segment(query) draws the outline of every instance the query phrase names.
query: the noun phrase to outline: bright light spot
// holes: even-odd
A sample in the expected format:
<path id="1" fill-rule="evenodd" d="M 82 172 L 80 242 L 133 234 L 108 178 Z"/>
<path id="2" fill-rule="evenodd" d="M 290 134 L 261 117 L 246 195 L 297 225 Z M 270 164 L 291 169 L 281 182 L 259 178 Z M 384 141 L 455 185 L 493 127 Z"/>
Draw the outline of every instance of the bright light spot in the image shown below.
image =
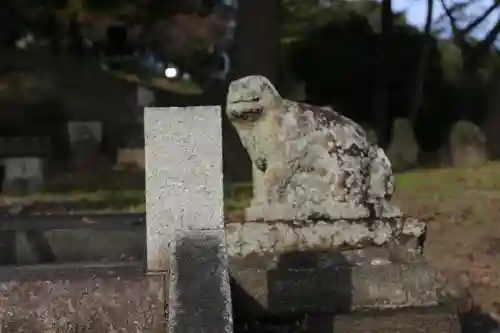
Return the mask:
<path id="1" fill-rule="evenodd" d="M 165 76 L 168 78 L 173 78 L 177 77 L 178 73 L 177 74 L 177 69 L 173 67 L 169 67 L 165 69 Z"/>

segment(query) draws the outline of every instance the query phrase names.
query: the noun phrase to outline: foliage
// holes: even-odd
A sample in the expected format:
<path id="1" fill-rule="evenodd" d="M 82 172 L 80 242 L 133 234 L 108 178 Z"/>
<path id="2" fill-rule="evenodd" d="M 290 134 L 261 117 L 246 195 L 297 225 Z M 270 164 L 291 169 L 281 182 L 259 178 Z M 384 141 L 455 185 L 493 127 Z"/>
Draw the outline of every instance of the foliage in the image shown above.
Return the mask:
<path id="1" fill-rule="evenodd" d="M 302 42 L 297 43 L 292 58 L 292 65 L 296 72 L 298 77 L 306 82 L 306 91 L 310 101 L 319 104 L 330 104 L 339 107 L 346 113 L 356 118 L 356 110 L 367 110 L 367 98 L 360 99 L 355 96 L 361 93 L 370 93 L 370 89 L 373 85 L 372 81 L 374 76 L 374 41 L 371 27 L 365 18 L 353 13 L 335 19 L 307 35 Z"/>
<path id="2" fill-rule="evenodd" d="M 367 18 L 352 11 L 336 19 L 309 33 L 302 42 L 296 43 L 292 64 L 293 68 L 299 77 L 307 83 L 307 92 L 311 103 L 334 105 L 356 120 L 363 122 L 368 120 L 371 107 L 371 98 L 374 88 L 376 76 L 376 50 L 380 44 L 380 34 L 374 31 Z M 390 114 L 394 116 L 407 116 L 407 105 L 412 93 L 412 83 L 414 75 L 414 64 L 418 61 L 419 51 L 424 40 L 423 35 L 413 28 L 399 24 L 391 36 L 389 46 L 390 61 L 394 74 L 390 80 L 391 97 L 389 102 Z M 426 69 L 426 79 L 424 83 L 424 99 L 440 99 L 439 91 L 443 77 L 442 72 L 441 59 L 436 40 L 432 40 L 430 59 Z"/>

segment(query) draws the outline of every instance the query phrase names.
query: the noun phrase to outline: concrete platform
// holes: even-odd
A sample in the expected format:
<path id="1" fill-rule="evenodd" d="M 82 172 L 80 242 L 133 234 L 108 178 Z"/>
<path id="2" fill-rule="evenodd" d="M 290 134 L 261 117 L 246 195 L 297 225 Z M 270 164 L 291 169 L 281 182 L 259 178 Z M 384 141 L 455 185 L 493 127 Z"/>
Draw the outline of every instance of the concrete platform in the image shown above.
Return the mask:
<path id="1" fill-rule="evenodd" d="M 48 265 L 44 267 L 15 268 L 15 277 L 23 277 L 23 281 L 0 281 L 0 323 L 2 332 L 15 333 L 64 332 L 84 332 L 89 333 L 114 332 L 139 332 L 158 333 L 166 331 L 166 307 L 165 296 L 166 282 L 164 276 L 146 276 L 135 267 L 128 267 L 124 264 L 118 267 L 98 263 L 92 267 L 80 265 Z M 67 272 L 72 272 L 71 276 L 66 276 Z"/>

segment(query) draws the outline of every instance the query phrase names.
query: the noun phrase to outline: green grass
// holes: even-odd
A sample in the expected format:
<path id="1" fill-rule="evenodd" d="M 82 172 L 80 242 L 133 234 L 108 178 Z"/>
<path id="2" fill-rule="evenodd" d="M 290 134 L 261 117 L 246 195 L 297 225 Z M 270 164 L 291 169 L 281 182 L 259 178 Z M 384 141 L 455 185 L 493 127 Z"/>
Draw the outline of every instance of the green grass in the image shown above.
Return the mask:
<path id="1" fill-rule="evenodd" d="M 416 200 L 428 197 L 434 196 L 450 198 L 456 198 L 461 195 L 464 191 L 476 191 L 481 192 L 496 191 L 500 191 L 500 163 L 496 162 L 491 162 L 484 166 L 476 168 L 451 168 L 418 170 L 399 174 L 396 175 L 396 194 L 409 195 L 413 196 Z"/>
<path id="2" fill-rule="evenodd" d="M 51 202 L 55 201 L 66 202 L 70 201 L 98 203 L 126 211 L 140 212 L 145 210 L 145 200 L 143 176 L 119 174 L 112 177 L 103 177 L 97 173 L 84 177 L 72 175 L 60 176 L 48 184 L 44 192 L 24 197 L 10 197 L 11 200 L 24 200 L 30 202 Z M 434 200 L 455 199 L 466 191 L 489 192 L 500 191 L 500 163 L 489 163 L 488 165 L 474 169 L 428 169 L 396 174 L 396 198 L 404 198 L 424 202 L 430 199 Z M 224 191 L 225 207 L 226 212 L 240 211 L 247 207 L 252 197 L 252 183 L 235 183 L 225 187 Z M 124 185 L 130 187 L 124 189 Z M 76 187 L 80 190 L 72 190 Z"/>

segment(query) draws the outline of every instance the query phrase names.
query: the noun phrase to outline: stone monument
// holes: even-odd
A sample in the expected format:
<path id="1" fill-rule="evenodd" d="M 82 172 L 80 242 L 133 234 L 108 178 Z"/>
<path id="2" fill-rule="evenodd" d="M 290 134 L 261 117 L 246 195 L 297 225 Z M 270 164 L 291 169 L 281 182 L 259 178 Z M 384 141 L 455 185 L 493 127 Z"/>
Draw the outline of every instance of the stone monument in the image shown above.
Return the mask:
<path id="1" fill-rule="evenodd" d="M 78 167 L 93 165 L 94 167 L 95 163 L 94 158 L 98 155 L 103 136 L 102 123 L 97 121 L 93 122 L 75 121 L 69 121 L 67 127 L 71 148 L 73 163 Z"/>
<path id="2" fill-rule="evenodd" d="M 450 132 L 449 141 L 449 145 L 452 165 L 455 167 L 478 167 L 488 163 L 488 158 L 486 137 L 481 128 L 474 123 L 462 120 L 455 123 Z"/>
<path id="3" fill-rule="evenodd" d="M 15 137 L 13 138 L 0 138 L 0 162 L 4 169 L 4 175 L 2 183 L 2 191 L 4 194 L 17 195 L 22 195 L 31 194 L 39 191 L 43 188 L 44 180 L 44 172 L 45 162 L 50 150 L 50 145 L 47 139 L 43 138 L 33 138 Z"/>
<path id="4" fill-rule="evenodd" d="M 458 328 L 455 313 L 439 303 L 434 269 L 424 261 L 422 254 L 427 225 L 417 219 L 404 216 L 391 200 L 395 185 L 390 162 L 383 150 L 368 140 L 365 132 L 358 124 L 327 107 L 318 107 L 283 99 L 270 81 L 261 76 L 247 76 L 231 83 L 227 99 L 226 113 L 239 135 L 254 165 L 254 196 L 243 223 L 231 223 L 226 226 L 228 249 L 231 260 L 231 274 L 248 301 L 244 305 L 238 302 L 238 293 L 232 295 L 236 315 L 249 316 L 267 314 L 309 313 L 327 315 L 331 332 L 353 332 L 378 331 L 374 315 L 360 310 L 406 311 L 388 318 L 394 318 L 394 329 L 401 328 L 400 332 L 421 332 L 421 327 L 426 327 L 425 332 L 455 332 Z M 354 312 L 356 325 L 345 325 L 350 319 L 335 316 L 341 312 Z M 386 333 L 388 320 L 384 319 L 384 328 L 380 327 Z M 245 309 L 239 312 L 238 304 Z"/>

